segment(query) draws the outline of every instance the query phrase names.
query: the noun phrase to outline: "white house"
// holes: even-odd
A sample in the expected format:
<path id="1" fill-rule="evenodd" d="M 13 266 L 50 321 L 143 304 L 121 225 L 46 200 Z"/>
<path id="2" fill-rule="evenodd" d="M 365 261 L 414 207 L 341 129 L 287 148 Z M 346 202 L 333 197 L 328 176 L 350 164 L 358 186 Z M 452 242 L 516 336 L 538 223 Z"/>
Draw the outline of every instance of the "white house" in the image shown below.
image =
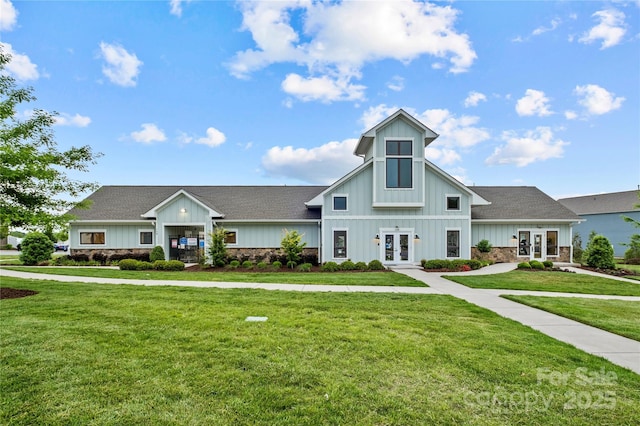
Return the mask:
<path id="1" fill-rule="evenodd" d="M 439 136 L 403 110 L 398 111 L 362 135 L 354 153 L 363 158 L 363 163 L 330 186 L 103 186 L 88 198 L 93 202 L 89 210 L 71 210 L 76 219 L 70 223 L 70 254 L 121 254 L 145 252 L 157 245 L 162 245 L 168 258 L 193 260 L 198 249 L 207 247 L 210 233 L 217 225 L 227 229 L 227 244 L 231 254 L 254 259 L 272 259 L 277 253 L 285 230 L 296 230 L 303 234 L 309 256 L 317 256 L 318 262 L 351 260 L 355 262 L 378 259 L 385 264 L 417 264 L 422 259 L 467 259 L 475 256 L 475 245 L 485 238 L 494 246 L 491 255 L 496 261 L 517 261 L 535 259 L 567 262 L 571 260 L 572 225 L 581 221 L 576 214 L 534 187 L 485 187 L 464 185 L 425 159 L 425 148 Z"/>

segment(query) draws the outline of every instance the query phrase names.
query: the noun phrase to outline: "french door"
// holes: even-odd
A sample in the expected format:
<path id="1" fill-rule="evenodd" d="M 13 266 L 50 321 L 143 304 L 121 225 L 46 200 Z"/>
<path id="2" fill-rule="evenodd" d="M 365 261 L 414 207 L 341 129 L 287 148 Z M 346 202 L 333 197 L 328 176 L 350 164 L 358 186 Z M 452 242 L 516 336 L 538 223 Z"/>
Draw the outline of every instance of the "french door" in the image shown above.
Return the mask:
<path id="1" fill-rule="evenodd" d="M 383 233 L 383 241 L 382 254 L 385 263 L 396 263 L 409 262 L 411 258 L 413 247 L 411 246 L 412 242 L 410 233 L 402 232 L 393 232 L 391 233 Z"/>

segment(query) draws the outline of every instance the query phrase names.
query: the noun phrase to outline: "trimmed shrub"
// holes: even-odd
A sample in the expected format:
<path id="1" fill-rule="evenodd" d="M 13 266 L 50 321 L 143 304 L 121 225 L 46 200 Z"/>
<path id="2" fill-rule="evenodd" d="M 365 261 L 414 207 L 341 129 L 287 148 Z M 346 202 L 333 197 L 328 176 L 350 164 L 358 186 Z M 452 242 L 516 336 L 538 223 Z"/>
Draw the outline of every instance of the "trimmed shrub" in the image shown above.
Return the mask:
<path id="1" fill-rule="evenodd" d="M 311 266 L 317 266 L 318 264 L 318 256 L 314 254 L 302 254 L 300 260 L 303 263 L 309 263 L 313 265 Z"/>
<path id="2" fill-rule="evenodd" d="M 254 266 L 252 262 L 248 260 L 247 260 L 243 262 L 242 263 L 242 267 L 245 269 L 253 269 L 253 265 Z"/>
<path id="3" fill-rule="evenodd" d="M 535 260 L 531 260 L 529 263 L 530 267 L 533 269 L 539 270 L 543 270 L 545 267 L 542 262 Z"/>
<path id="4" fill-rule="evenodd" d="M 361 261 L 360 261 L 355 264 L 355 269 L 358 270 L 362 271 L 366 271 L 368 270 L 368 266 L 365 262 Z"/>
<path id="5" fill-rule="evenodd" d="M 150 262 L 154 262 L 160 260 L 165 260 L 165 253 L 163 247 L 158 245 L 154 247 L 151 251 L 149 255 L 149 260 Z"/>
<path id="6" fill-rule="evenodd" d="M 256 264 L 257 269 L 263 270 L 267 268 L 267 263 L 263 261 L 261 261 Z"/>
<path id="7" fill-rule="evenodd" d="M 236 269 L 239 268 L 240 264 L 240 261 L 236 260 L 232 260 L 229 264 L 228 267 L 232 269 Z"/>
<path id="8" fill-rule="evenodd" d="M 471 259 L 466 261 L 466 265 L 467 265 L 473 270 L 477 270 L 482 268 L 483 266 L 483 262 L 475 259 Z"/>
<path id="9" fill-rule="evenodd" d="M 429 270 L 438 269 L 452 269 L 452 263 L 450 260 L 442 259 L 432 259 L 428 260 L 422 259 L 421 263 L 424 269 L 431 269 Z"/>
<path id="10" fill-rule="evenodd" d="M 491 243 L 488 240 L 484 239 L 480 241 L 479 241 L 476 246 L 479 252 L 484 253 L 488 253 L 491 251 L 492 247 Z"/>
<path id="11" fill-rule="evenodd" d="M 295 261 L 291 260 L 290 260 L 285 264 L 287 264 L 287 268 L 294 269 L 296 267 L 297 263 Z"/>
<path id="12" fill-rule="evenodd" d="M 20 261 L 25 265 L 36 265 L 51 259 L 54 251 L 53 242 L 43 233 L 34 232 L 26 235 L 21 244 L 21 248 Z"/>
<path id="13" fill-rule="evenodd" d="M 273 261 L 271 265 L 273 269 L 281 269 L 282 267 L 282 263 L 279 261 Z"/>
<path id="14" fill-rule="evenodd" d="M 339 265 L 341 270 L 346 271 L 356 270 L 355 269 L 355 264 L 350 260 L 346 260 Z"/>
<path id="15" fill-rule="evenodd" d="M 335 272 L 339 270 L 340 269 L 339 265 L 335 262 L 331 261 L 324 263 L 321 268 L 322 272 Z"/>
<path id="16" fill-rule="evenodd" d="M 124 259 L 119 261 L 118 265 L 120 270 L 141 270 L 142 268 L 141 262 L 137 260 L 133 259 Z"/>
<path id="17" fill-rule="evenodd" d="M 312 267 L 312 264 L 310 263 L 304 263 L 302 264 L 301 264 L 297 267 L 298 271 L 303 272 L 310 272 Z"/>
<path id="18" fill-rule="evenodd" d="M 531 266 L 529 262 L 522 262 L 517 265 L 517 269 L 531 269 Z"/>
<path id="19" fill-rule="evenodd" d="M 542 262 L 545 268 L 553 268 L 553 262 L 548 260 L 546 260 Z"/>
<path id="20" fill-rule="evenodd" d="M 379 260 L 375 259 L 371 261 L 370 261 L 368 265 L 368 269 L 373 271 L 380 270 L 384 270 L 386 269 L 383 264 Z"/>
<path id="21" fill-rule="evenodd" d="M 604 269 L 615 269 L 614 254 L 614 250 L 608 239 L 602 235 L 596 235 L 590 240 L 584 253 L 583 254 L 583 260 L 589 267 Z"/>
<path id="22" fill-rule="evenodd" d="M 170 261 L 166 261 L 166 263 L 165 270 L 174 271 L 181 271 L 185 269 L 185 265 L 182 261 L 176 260 L 168 260 Z"/>

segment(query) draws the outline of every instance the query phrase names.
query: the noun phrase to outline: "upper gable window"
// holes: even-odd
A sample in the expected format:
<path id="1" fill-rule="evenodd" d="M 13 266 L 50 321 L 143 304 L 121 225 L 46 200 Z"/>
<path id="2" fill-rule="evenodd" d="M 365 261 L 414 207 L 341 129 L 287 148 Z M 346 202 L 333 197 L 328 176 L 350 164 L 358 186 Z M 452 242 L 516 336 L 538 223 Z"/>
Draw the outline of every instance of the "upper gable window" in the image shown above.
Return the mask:
<path id="1" fill-rule="evenodd" d="M 413 144 L 411 140 L 387 140 L 385 148 L 386 162 L 386 188 L 412 188 Z"/>
<path id="2" fill-rule="evenodd" d="M 446 210 L 449 211 L 459 211 L 461 210 L 460 203 L 460 198 L 462 198 L 458 195 L 447 195 L 446 198 Z"/>
<path id="3" fill-rule="evenodd" d="M 334 195 L 333 198 L 333 210 L 336 211 L 347 211 L 347 197 L 343 195 Z"/>

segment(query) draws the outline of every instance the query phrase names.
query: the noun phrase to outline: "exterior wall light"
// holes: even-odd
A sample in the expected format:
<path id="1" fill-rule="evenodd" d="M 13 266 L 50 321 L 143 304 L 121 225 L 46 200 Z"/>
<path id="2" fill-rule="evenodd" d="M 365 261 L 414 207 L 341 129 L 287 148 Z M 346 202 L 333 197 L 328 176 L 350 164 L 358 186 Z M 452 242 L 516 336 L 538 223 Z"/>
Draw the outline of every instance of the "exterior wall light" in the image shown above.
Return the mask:
<path id="1" fill-rule="evenodd" d="M 180 213 L 186 213 L 187 211 L 187 209 L 185 208 L 181 208 L 180 211 Z"/>
<path id="2" fill-rule="evenodd" d="M 419 235 L 416 234 L 414 237 L 414 241 L 419 241 L 420 239 Z"/>

